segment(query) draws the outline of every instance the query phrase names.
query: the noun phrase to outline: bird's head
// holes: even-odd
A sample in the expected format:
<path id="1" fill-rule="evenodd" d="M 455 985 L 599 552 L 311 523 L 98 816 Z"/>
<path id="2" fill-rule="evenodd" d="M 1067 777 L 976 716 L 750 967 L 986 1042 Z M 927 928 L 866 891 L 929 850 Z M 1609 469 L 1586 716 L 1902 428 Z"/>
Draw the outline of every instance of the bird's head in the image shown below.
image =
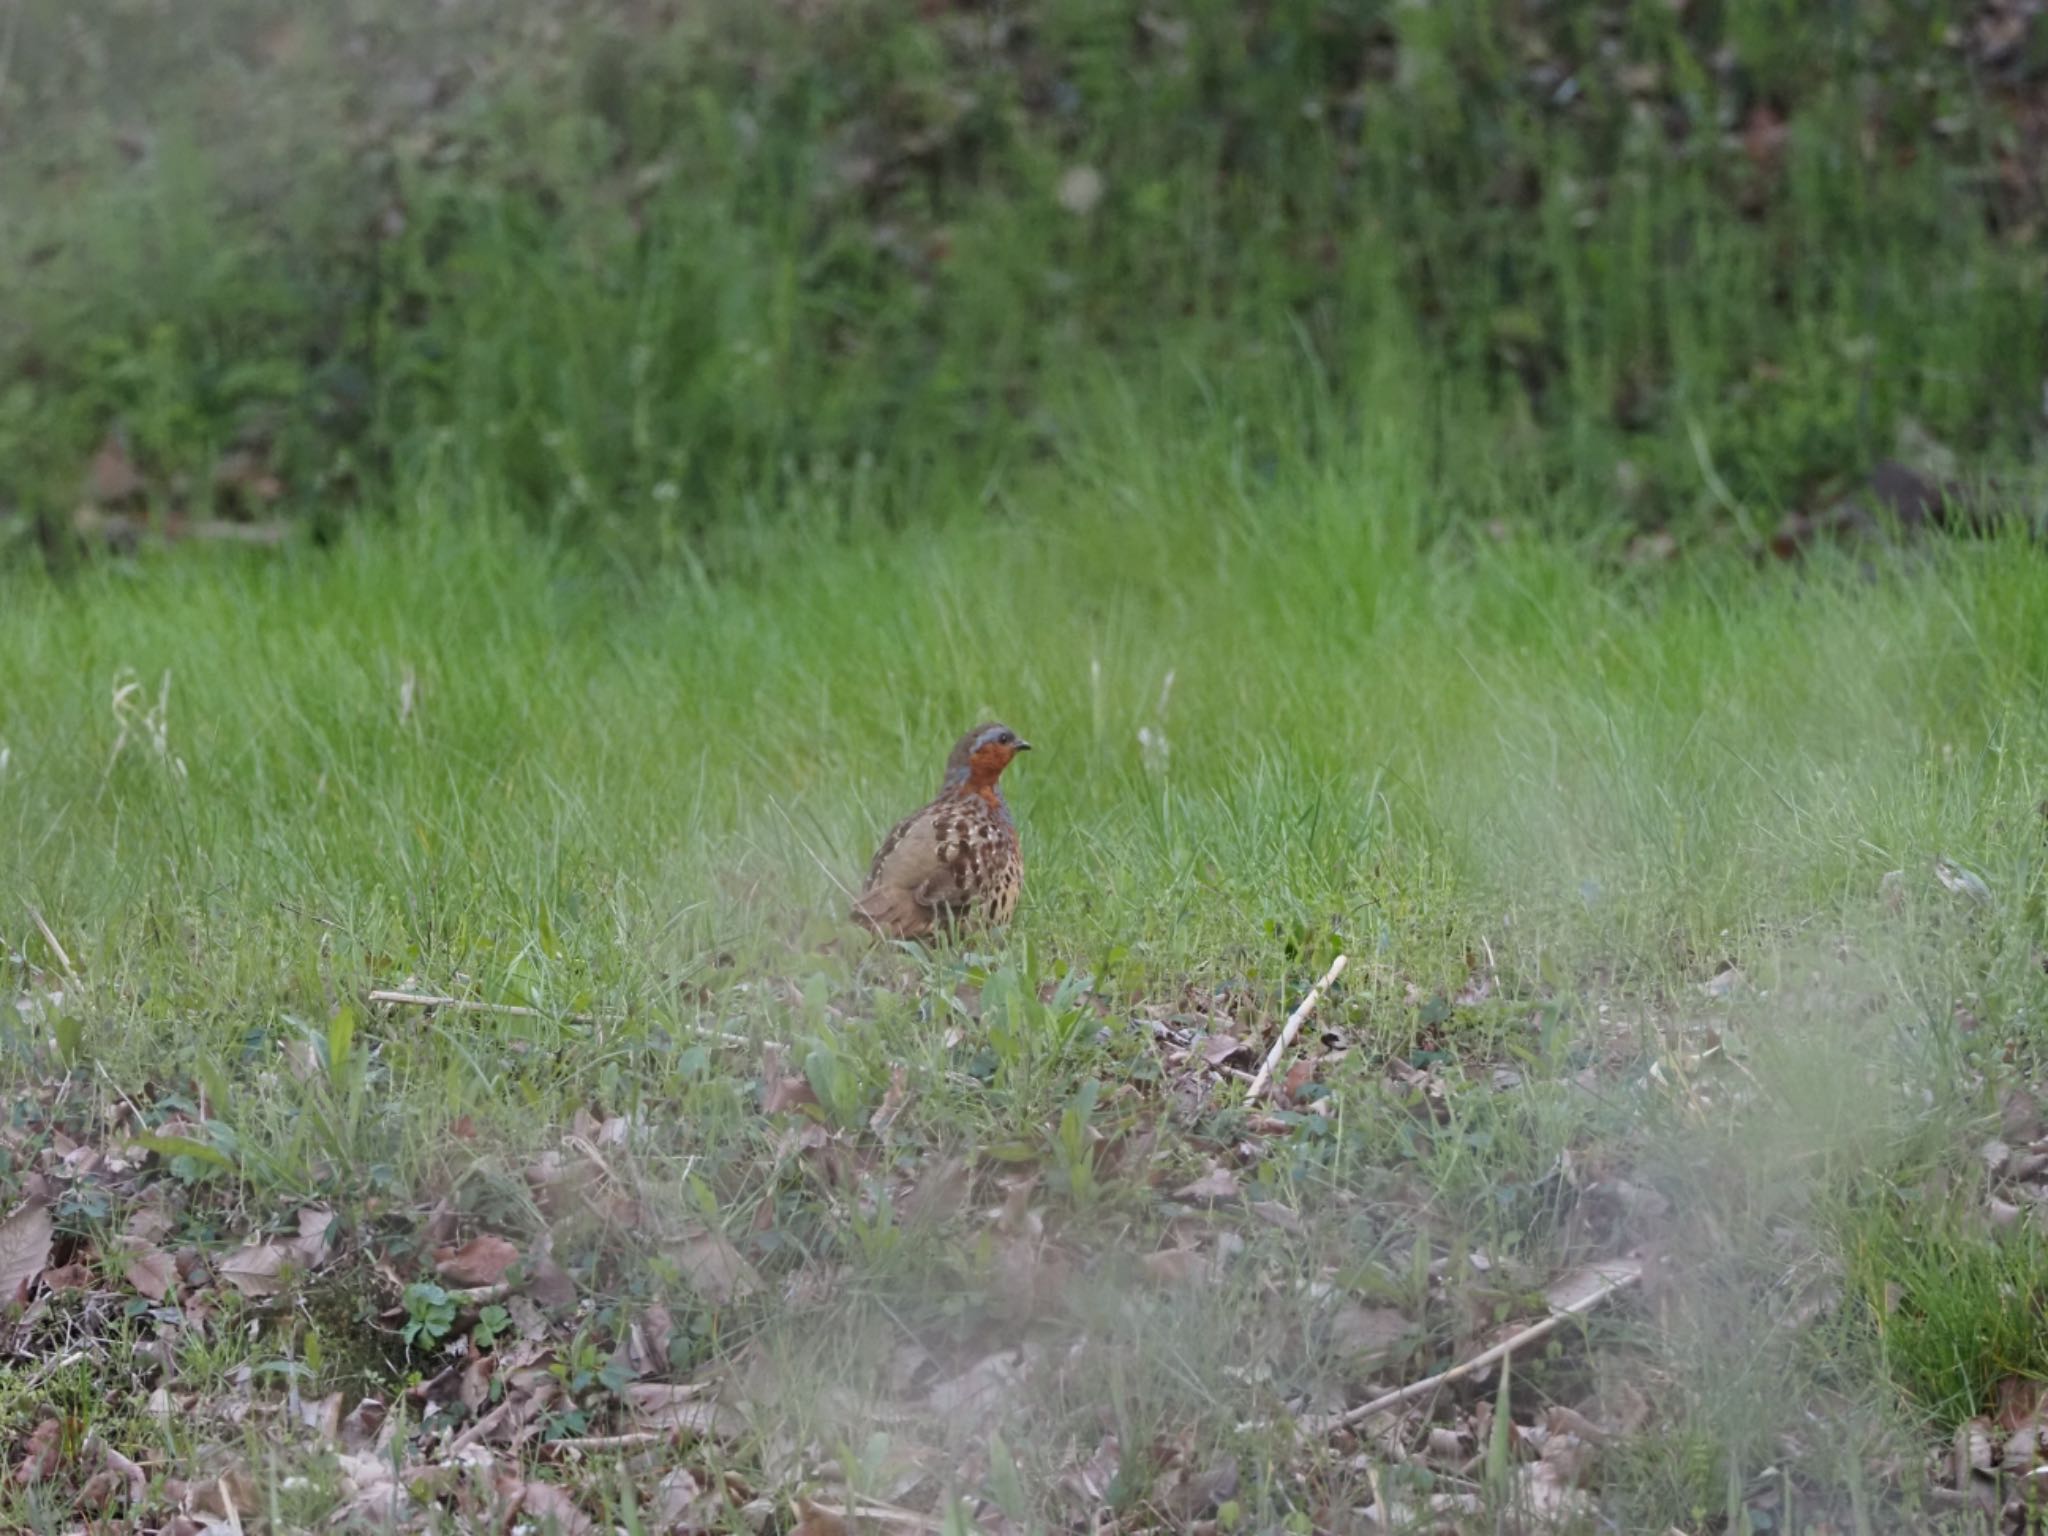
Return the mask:
<path id="1" fill-rule="evenodd" d="M 945 788 L 967 786 L 978 788 L 992 787 L 1003 771 L 1019 752 L 1030 750 L 1030 743 L 999 722 L 990 722 L 978 726 L 961 737 L 953 749 L 947 763 Z"/>

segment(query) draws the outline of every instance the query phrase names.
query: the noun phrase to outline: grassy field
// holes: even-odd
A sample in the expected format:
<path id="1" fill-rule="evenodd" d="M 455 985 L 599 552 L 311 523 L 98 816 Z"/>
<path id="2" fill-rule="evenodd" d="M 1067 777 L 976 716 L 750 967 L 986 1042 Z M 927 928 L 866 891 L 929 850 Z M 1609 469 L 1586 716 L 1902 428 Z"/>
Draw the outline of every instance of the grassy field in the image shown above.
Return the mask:
<path id="1" fill-rule="evenodd" d="M 735 1532 L 1968 1531 L 2021 1528 L 2047 1436 L 2048 560 L 2041 534 L 2040 22 L 1998 4 L 1378 5 L 650 6 L 588 3 L 23 5 L 0 21 L 0 538 L 0 1526 L 10 1530 Z M 879 836 L 932 792 L 956 734 L 994 716 L 1036 743 L 1006 779 L 1028 871 L 1011 930 L 929 950 L 878 943 L 845 917 Z M 1988 524 L 1818 537 L 1831 507 L 1889 460 Z M 1286 1018 L 1340 954 L 1349 963 L 1256 1102 L 1250 1080 Z M 1578 1303 L 1570 1320 L 1456 1382 L 1427 1379 Z"/>
<path id="2" fill-rule="evenodd" d="M 1622 1427 L 1585 1467 L 1592 1504 L 1630 1529 L 1723 1527 L 1792 1501 L 1835 1529 L 1926 1520 L 1914 1445 L 2048 1363 L 2032 1326 L 1986 1327 L 2048 1293 L 2039 1247 L 1991 1240 L 1978 1153 L 2038 1061 L 2048 558 L 2018 536 L 1760 571 L 1731 557 L 1632 571 L 1533 536 L 1415 536 L 1422 469 L 1397 437 L 1351 464 L 1248 475 L 1228 441 L 1105 433 L 1116 455 L 1040 475 L 1013 506 L 920 534 L 846 533 L 831 497 L 726 551 L 748 575 L 710 585 L 681 569 L 631 580 L 455 503 L 324 551 L 152 557 L 65 584 L 12 583 L 0 624 L 5 886 L 36 904 L 6 920 L 23 1012 L 6 1027 L 16 1178 L 76 1142 L 159 1149 L 139 1170 L 58 1186 L 57 1239 L 120 1293 L 118 1233 L 139 1201 L 210 1262 L 311 1207 L 336 1213 L 329 1256 L 250 1296 L 194 1283 L 204 1321 L 56 1300 L 35 1326 L 90 1338 L 70 1365 L 18 1372 L 0 1408 L 19 1435 L 54 1404 L 153 1468 L 242 1467 L 280 1528 L 299 1528 L 359 1485 L 284 1427 L 285 1402 L 400 1391 L 447 1366 L 446 1338 L 396 1342 L 437 1243 L 505 1235 L 531 1274 L 546 1240 L 572 1291 L 530 1331 L 569 1364 L 526 1455 L 616 1519 L 655 1529 L 644 1450 L 548 1459 L 541 1442 L 625 1431 L 637 1382 L 723 1383 L 720 1433 L 666 1459 L 775 1502 L 837 1485 L 968 1527 L 1060 1525 L 1089 1499 L 1065 1478 L 1095 1462 L 1098 1502 L 1172 1528 L 1223 1502 L 1247 1528 L 1345 1529 L 1378 1500 L 1561 1498 L 1470 1422 L 1496 1384 L 1432 1403 L 1474 1464 L 1296 1441 L 1292 1420 L 1452 1362 L 1588 1260 L 1647 1256 L 1646 1301 L 1519 1363 L 1500 1400 L 1523 1426 L 1556 1402 Z M 995 713 L 1039 745 L 1010 778 L 1028 854 L 1028 893 L 1014 930 L 984 951 L 913 954 L 875 945 L 842 920 L 848 891 L 888 819 L 928 795 L 955 730 Z M 1263 1117 L 1234 1077 L 1336 952 L 1353 964 L 1297 1051 L 1316 1076 Z M 603 1374 L 632 1321 L 659 1299 L 674 1327 L 665 1359 Z M 391 986 L 533 1008 L 513 1016 L 366 1006 Z M 10 1519 L 56 1531 L 72 1493 L 8 1492 Z M 959 1407 L 961 1373 L 1021 1347 L 990 1400 Z M 1174 1490 L 1230 1464 L 1238 1481 L 1222 1500 Z M 1240 1037 L 1251 1053 L 1208 1067 L 1203 1035 Z M 1975 873 L 1986 899 L 1944 888 L 1938 858 Z M 1174 1197 L 1219 1166 L 1236 1194 Z M 156 1384 L 193 1411 L 152 1421 Z"/>

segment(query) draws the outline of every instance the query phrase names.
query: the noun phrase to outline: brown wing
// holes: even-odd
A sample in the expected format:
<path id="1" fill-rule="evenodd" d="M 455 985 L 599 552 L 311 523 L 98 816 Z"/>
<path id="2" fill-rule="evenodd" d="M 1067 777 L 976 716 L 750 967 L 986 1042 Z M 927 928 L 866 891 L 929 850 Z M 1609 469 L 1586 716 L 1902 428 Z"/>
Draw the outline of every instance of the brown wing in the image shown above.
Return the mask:
<path id="1" fill-rule="evenodd" d="M 868 926 L 896 937 L 919 938 L 931 930 L 934 914 L 917 898 L 918 889 L 944 869 L 936 825 L 937 804 L 925 807 L 897 824 L 883 841 L 874 858 L 862 893 L 851 911 L 854 918 Z"/>
<path id="2" fill-rule="evenodd" d="M 900 821 L 887 835 L 873 857 L 866 881 L 866 887 L 873 887 L 881 878 L 883 871 L 897 851 L 920 825 L 929 819 L 936 807 L 928 805 Z"/>
<path id="3" fill-rule="evenodd" d="M 1015 857 L 1014 838 L 978 800 L 956 796 L 943 798 L 901 822 L 885 840 L 872 865 L 866 887 L 852 914 L 861 921 L 901 937 L 917 937 L 929 932 L 936 922 L 970 915 L 974 908 L 1002 906 L 999 895 Z"/>

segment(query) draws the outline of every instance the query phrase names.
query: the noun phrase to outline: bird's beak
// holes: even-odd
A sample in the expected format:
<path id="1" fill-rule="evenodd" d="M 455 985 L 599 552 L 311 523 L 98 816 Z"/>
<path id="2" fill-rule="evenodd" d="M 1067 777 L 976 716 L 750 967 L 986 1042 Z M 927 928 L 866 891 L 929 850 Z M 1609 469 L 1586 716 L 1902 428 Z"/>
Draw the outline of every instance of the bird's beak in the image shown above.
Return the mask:
<path id="1" fill-rule="evenodd" d="M 1020 738 L 1017 743 L 1016 751 L 1028 751 L 1032 749 L 1032 744 L 1029 742 Z"/>

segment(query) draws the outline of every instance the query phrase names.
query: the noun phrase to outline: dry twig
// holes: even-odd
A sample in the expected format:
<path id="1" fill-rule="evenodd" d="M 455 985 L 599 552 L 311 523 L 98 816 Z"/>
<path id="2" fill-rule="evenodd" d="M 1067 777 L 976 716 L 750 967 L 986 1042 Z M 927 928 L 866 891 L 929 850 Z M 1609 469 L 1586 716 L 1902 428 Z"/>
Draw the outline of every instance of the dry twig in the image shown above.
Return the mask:
<path id="1" fill-rule="evenodd" d="M 796 1506 L 800 1519 L 814 1512 L 838 1518 L 849 1524 L 864 1522 L 922 1532 L 940 1532 L 946 1528 L 943 1522 L 931 1516 L 877 1501 L 859 1499 L 848 1494 L 844 1489 L 821 1489 L 818 1500 L 799 1499 Z"/>
<path id="2" fill-rule="evenodd" d="M 1592 1266 L 1587 1273 L 1592 1283 L 1556 1306 L 1548 1316 L 1524 1328 L 1494 1346 L 1446 1370 L 1383 1395 L 1338 1414 L 1306 1422 L 1303 1427 L 1319 1437 L 1361 1424 L 1375 1415 L 1422 1397 L 1479 1371 L 1552 1332 L 1569 1318 L 1580 1316 L 1643 1278 L 1641 1262 L 1625 1259 Z"/>
<path id="3" fill-rule="evenodd" d="M 1326 989 L 1342 974 L 1348 963 L 1348 956 L 1340 954 L 1289 1017 L 1280 1035 L 1247 1089 L 1247 1103 L 1256 1102 L 1269 1085 L 1272 1075 Z"/>
<path id="4" fill-rule="evenodd" d="M 555 1013 L 525 1005 L 503 1004 L 438 995 L 385 989 L 373 989 L 366 994 L 369 1002 L 442 1009 L 459 1012 L 485 1012 L 532 1018 L 558 1018 L 569 1022 L 588 1024 L 622 1021 L 622 1015 L 597 1015 L 586 1013 Z"/>
<path id="5" fill-rule="evenodd" d="M 636 1431 L 600 1436 L 570 1437 L 544 1443 L 538 1452 L 544 1459 L 557 1460 L 575 1453 L 594 1454 L 640 1449 L 673 1443 L 682 1437 L 683 1431 L 674 1429 L 655 1431 Z"/>
<path id="6" fill-rule="evenodd" d="M 37 907 L 30 905 L 27 909 L 29 916 L 66 977 L 74 983 L 79 979 L 69 955 Z"/>

